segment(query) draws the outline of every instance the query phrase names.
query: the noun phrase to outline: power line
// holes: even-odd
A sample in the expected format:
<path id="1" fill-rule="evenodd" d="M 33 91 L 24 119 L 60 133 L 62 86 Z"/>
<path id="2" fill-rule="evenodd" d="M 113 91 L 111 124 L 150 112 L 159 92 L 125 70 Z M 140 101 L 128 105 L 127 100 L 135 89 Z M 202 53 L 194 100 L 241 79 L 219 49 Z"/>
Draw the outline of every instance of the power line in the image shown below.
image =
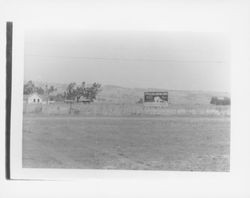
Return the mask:
<path id="1" fill-rule="evenodd" d="M 167 59 L 153 59 L 135 58 L 125 58 L 107 57 L 93 57 L 75 56 L 58 56 L 46 55 L 30 54 L 26 54 L 23 56 L 28 57 L 32 57 L 49 58 L 53 58 L 70 59 L 84 59 L 88 60 L 113 61 L 137 61 L 141 62 L 145 61 L 152 62 L 194 62 L 211 63 L 224 63 L 224 61 L 214 60 L 185 60 Z"/>

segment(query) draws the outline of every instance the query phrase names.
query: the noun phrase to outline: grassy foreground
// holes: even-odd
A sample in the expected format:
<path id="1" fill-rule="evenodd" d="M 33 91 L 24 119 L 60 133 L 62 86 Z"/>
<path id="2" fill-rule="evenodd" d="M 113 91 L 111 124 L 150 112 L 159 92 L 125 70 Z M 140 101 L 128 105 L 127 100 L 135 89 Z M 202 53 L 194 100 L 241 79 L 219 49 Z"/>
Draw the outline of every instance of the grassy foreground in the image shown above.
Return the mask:
<path id="1" fill-rule="evenodd" d="M 92 118 L 80 117 L 32 117 L 24 116 L 23 127 L 23 166 L 35 168 L 72 168 L 95 169 L 118 169 L 167 170 L 190 171 L 229 171 L 230 129 L 230 118 L 217 118 L 209 117 L 205 118 L 189 117 L 177 117 L 147 118 L 137 117 L 133 118 L 97 117 Z"/>

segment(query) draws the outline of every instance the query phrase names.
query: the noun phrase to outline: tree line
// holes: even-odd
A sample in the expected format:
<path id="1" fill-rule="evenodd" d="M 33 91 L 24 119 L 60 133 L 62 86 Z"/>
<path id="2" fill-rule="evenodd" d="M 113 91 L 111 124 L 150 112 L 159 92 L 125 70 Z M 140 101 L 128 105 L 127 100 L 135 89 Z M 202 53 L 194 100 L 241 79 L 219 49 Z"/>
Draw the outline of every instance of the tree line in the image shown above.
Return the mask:
<path id="1" fill-rule="evenodd" d="M 86 83 L 84 82 L 83 81 L 79 87 L 75 82 L 71 82 L 73 83 L 68 84 L 66 91 L 64 93 L 64 98 L 70 100 L 74 100 L 75 98 L 78 103 L 81 97 L 83 97 L 91 101 L 95 100 L 97 95 L 101 90 L 101 84 L 97 83 L 96 82 L 89 86 L 86 86 Z"/>
<path id="2" fill-rule="evenodd" d="M 79 102 L 81 97 L 83 97 L 91 102 L 95 100 L 97 95 L 101 90 L 101 84 L 97 83 L 96 82 L 90 85 L 86 86 L 86 82 L 82 82 L 79 86 L 74 82 L 68 84 L 66 90 L 62 93 L 57 93 L 54 97 L 54 99 L 59 101 L 62 100 L 75 100 Z M 35 85 L 32 81 L 29 81 L 24 84 L 24 87 L 23 94 L 28 95 L 33 93 L 37 93 L 41 95 L 43 95 L 52 96 L 50 95 L 58 89 L 53 86 L 51 86 L 45 85 L 45 88 L 40 87 L 36 86 Z"/>
<path id="3" fill-rule="evenodd" d="M 53 92 L 57 90 L 54 86 L 47 87 L 49 86 L 47 85 L 46 84 L 44 89 L 41 87 L 35 86 L 35 85 L 32 81 L 28 81 L 28 82 L 24 84 L 23 94 L 28 95 L 34 93 L 39 93 L 37 94 L 42 95 L 46 94 L 49 95 Z"/>

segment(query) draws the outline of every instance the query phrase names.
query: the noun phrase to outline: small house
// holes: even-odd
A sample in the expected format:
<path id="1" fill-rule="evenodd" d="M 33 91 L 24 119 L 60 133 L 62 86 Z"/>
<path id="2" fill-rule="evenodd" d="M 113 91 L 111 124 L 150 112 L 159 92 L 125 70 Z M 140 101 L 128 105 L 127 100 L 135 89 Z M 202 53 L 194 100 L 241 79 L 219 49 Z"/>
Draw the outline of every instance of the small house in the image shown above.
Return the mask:
<path id="1" fill-rule="evenodd" d="M 33 93 L 29 95 L 24 95 L 23 98 L 24 102 L 30 104 L 44 104 L 48 103 L 48 104 L 52 101 L 50 100 L 49 99 L 49 98 L 43 95 L 41 95 L 37 93 Z"/>
<path id="2" fill-rule="evenodd" d="M 27 96 L 27 103 L 30 104 L 36 104 L 43 103 L 43 99 L 42 96 L 36 93 L 34 93 Z"/>

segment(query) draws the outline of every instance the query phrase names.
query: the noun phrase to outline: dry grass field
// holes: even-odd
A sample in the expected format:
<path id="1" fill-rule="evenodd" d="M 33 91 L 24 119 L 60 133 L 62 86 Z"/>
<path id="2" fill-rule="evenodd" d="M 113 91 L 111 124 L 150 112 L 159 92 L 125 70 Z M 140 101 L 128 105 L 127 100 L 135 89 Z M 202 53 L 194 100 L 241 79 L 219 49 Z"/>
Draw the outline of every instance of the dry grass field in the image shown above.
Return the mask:
<path id="1" fill-rule="evenodd" d="M 229 171 L 230 137 L 230 118 L 226 117 L 92 117 L 70 116 L 45 116 L 37 115 L 33 116 L 24 114 L 23 127 L 23 166 L 35 168 L 67 168 L 100 169 L 160 170 L 195 171 Z"/>
<path id="2" fill-rule="evenodd" d="M 24 114 L 29 114 L 49 116 L 56 116 L 61 115 L 69 116 L 69 115 L 90 117 L 103 116 L 115 117 L 117 116 L 121 117 L 136 116 L 144 117 L 151 116 L 199 116 L 197 117 L 217 116 L 222 117 L 220 116 L 230 117 L 230 106 L 218 106 L 209 104 L 191 105 L 170 105 L 166 107 L 162 108 L 155 107 L 149 106 L 145 106 L 142 104 L 126 104 L 118 103 L 120 104 L 112 103 L 95 103 L 87 104 L 75 103 L 71 105 L 64 103 L 57 102 L 49 105 L 43 104 L 24 104 L 23 109 Z"/>

